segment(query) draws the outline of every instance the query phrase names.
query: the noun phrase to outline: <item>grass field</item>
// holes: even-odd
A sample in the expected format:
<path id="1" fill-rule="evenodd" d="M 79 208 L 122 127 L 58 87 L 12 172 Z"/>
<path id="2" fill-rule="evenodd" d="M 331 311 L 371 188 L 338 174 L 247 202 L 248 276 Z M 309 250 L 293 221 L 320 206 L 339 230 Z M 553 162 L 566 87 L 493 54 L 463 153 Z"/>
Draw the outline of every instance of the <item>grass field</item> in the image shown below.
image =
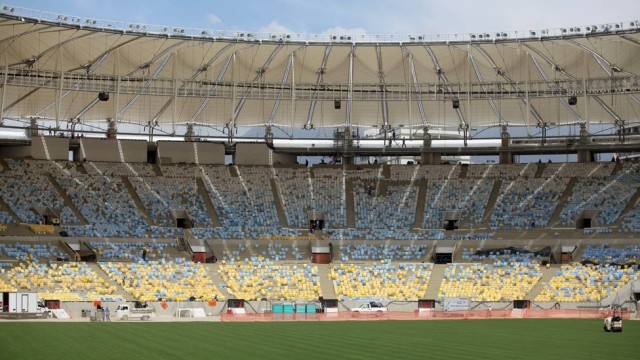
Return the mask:
<path id="1" fill-rule="evenodd" d="M 190 322 L 65 323 L 57 322 L 0 322 L 0 359 L 142 359 L 149 360 L 172 359 L 461 359 L 640 359 L 640 321 L 625 321 L 623 333 L 604 333 L 600 320 L 457 320 L 453 321 L 407 321 L 242 323 Z"/>

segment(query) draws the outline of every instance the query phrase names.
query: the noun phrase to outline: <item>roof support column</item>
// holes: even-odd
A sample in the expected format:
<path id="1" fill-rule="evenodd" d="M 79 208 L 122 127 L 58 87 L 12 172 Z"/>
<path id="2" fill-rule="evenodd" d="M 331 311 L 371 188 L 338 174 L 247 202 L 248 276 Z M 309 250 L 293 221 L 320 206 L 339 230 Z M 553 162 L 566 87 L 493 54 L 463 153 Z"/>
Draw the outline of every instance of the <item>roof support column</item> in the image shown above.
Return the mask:
<path id="1" fill-rule="evenodd" d="M 283 89 L 281 88 L 277 96 L 267 122 L 268 125 L 272 126 L 280 105 L 283 93 Z M 290 53 L 287 68 L 286 66 L 281 84 L 283 87 L 287 83 L 289 76 L 292 70 L 292 66 L 294 57 L 294 53 Z M 293 81 L 292 83 L 292 92 L 291 99 L 293 103 Z M 291 116 L 293 116 L 293 105 L 291 108 L 292 113 Z"/>
<path id="2" fill-rule="evenodd" d="M 118 48 L 114 52 L 115 61 L 114 62 L 114 74 L 116 77 L 116 84 L 114 97 L 113 114 L 113 120 L 117 126 L 119 122 L 118 115 L 118 111 L 120 104 L 121 79 L 119 71 L 120 66 L 119 64 L 120 56 L 120 52 Z"/>
<path id="3" fill-rule="evenodd" d="M 232 81 L 233 85 L 232 90 L 232 95 L 231 114 L 229 122 L 226 127 L 227 127 L 228 144 L 232 144 L 233 140 L 233 129 L 232 125 L 235 120 L 235 116 L 236 100 L 237 95 L 236 93 L 237 89 L 236 70 L 236 65 L 235 67 L 236 59 L 236 51 L 231 55 L 232 77 Z"/>
<path id="4" fill-rule="evenodd" d="M 292 131 L 291 136 L 293 136 L 293 129 L 295 122 L 295 87 L 295 53 L 294 51 L 291 55 L 291 90 L 290 113 L 290 118 L 292 126 Z"/>
<path id="5" fill-rule="evenodd" d="M 177 60 L 175 59 L 173 60 L 172 69 L 173 84 L 172 99 L 172 134 L 176 134 L 176 125 L 177 109 L 178 81 L 176 76 L 177 74 L 176 68 L 177 70 Z"/>
<path id="6" fill-rule="evenodd" d="M 381 48 L 379 44 L 376 44 L 376 52 L 378 68 L 378 77 L 380 82 L 381 98 L 383 124 L 387 128 L 388 126 L 388 112 L 387 93 L 386 95 L 387 90 L 385 80 L 385 75 L 384 75 L 382 59 Z"/>
<path id="7" fill-rule="evenodd" d="M 413 93 L 415 94 L 418 108 L 421 118 L 422 125 L 423 127 L 427 126 L 427 119 L 422 100 L 421 88 L 417 78 L 417 74 L 413 57 L 413 53 L 408 53 L 409 64 L 411 73 L 411 80 L 413 88 Z"/>
<path id="8" fill-rule="evenodd" d="M 345 125 L 350 128 L 351 124 L 351 115 L 352 107 L 353 85 L 353 79 L 354 61 L 355 45 L 352 45 L 351 50 L 349 53 L 349 62 L 348 85 L 348 89 L 345 120 Z"/>
<path id="9" fill-rule="evenodd" d="M 8 78 L 8 70 L 9 70 L 8 66 L 7 51 L 5 51 L 4 54 L 5 63 L 4 66 L 4 74 L 3 79 L 2 92 L 0 96 L 0 126 L 4 125 L 3 124 L 4 118 L 4 108 L 6 91 Z"/>
<path id="10" fill-rule="evenodd" d="M 61 49 L 58 49 L 58 60 L 57 58 L 59 73 L 59 85 L 56 94 L 57 101 L 56 104 L 56 110 L 55 121 L 56 125 L 55 129 L 58 130 L 60 127 L 61 107 L 63 88 L 64 79 L 64 75 L 62 63 L 62 53 Z"/>
<path id="11" fill-rule="evenodd" d="M 319 96 L 320 86 L 324 80 L 324 75 L 326 72 L 326 66 L 332 47 L 333 46 L 329 45 L 325 48 L 323 59 L 320 67 L 317 73 L 317 78 L 314 93 L 311 98 L 310 106 L 308 111 L 306 124 L 304 126 L 305 129 L 312 129 L 313 127 L 312 121 L 318 96 Z"/>

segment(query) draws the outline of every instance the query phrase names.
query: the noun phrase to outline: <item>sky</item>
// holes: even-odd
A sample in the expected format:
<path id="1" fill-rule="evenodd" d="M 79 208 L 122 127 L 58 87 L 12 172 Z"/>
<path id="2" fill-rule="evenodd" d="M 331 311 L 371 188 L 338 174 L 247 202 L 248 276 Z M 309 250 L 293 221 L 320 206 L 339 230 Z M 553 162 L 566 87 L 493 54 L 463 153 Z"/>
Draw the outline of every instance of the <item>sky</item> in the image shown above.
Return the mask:
<path id="1" fill-rule="evenodd" d="M 9 0 L 3 3 L 20 7 L 79 17 L 155 25 L 203 29 L 274 33 L 339 34 L 446 34 L 541 29 L 640 20 L 640 0 L 479 0 L 321 0 L 312 1 L 294 0 L 228 0 L 224 1 L 212 0 L 127 0 Z"/>

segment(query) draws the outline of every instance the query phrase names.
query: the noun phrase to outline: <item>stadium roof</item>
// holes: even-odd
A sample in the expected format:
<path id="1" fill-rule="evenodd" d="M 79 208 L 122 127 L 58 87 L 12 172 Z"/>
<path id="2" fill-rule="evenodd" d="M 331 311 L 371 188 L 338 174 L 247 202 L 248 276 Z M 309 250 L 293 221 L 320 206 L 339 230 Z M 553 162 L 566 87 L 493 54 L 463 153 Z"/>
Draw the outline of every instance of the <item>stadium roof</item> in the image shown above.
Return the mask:
<path id="1" fill-rule="evenodd" d="M 144 125 L 154 121 L 166 124 L 194 123 L 215 126 L 260 126 L 267 124 L 297 128 L 310 127 L 362 126 L 419 127 L 425 126 L 454 128 L 465 124 L 477 128 L 500 124 L 521 125 L 624 122 L 629 125 L 640 120 L 640 21 L 512 32 L 445 35 L 348 35 L 268 34 L 229 32 L 122 23 L 37 12 L 4 5 L 0 10 L 1 73 L 7 85 L 3 91 L 1 116 L 16 118 L 36 117 L 61 121 L 72 119 L 86 121 L 112 119 Z M 109 93 L 110 101 L 99 101 L 98 92 Z M 458 99 L 459 109 L 452 108 L 453 101 Z M 578 101 L 576 105 L 569 105 L 572 96 Z"/>

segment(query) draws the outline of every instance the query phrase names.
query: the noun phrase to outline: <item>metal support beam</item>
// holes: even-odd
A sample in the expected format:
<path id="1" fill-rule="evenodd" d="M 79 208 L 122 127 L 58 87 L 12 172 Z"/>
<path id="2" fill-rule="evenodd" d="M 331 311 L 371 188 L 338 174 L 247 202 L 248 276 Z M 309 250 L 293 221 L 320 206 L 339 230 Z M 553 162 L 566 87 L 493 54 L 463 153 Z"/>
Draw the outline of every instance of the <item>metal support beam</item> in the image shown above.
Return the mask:
<path id="1" fill-rule="evenodd" d="M 426 50 L 430 57 L 434 66 L 435 72 L 438 77 L 439 81 L 443 82 L 444 90 L 448 93 L 453 93 L 451 85 L 444 71 L 441 67 L 438 60 L 430 46 L 424 45 L 425 50 Z M 455 111 L 461 124 L 466 124 L 467 122 L 465 118 L 464 114 L 460 108 L 456 108 Z M 467 106 L 470 107 L 470 104 Z"/>
<path id="2" fill-rule="evenodd" d="M 267 122 L 268 125 L 273 125 L 274 121 L 281 102 L 282 95 L 284 91 L 283 89 L 279 89 L 277 98 L 275 101 Z M 283 85 L 288 82 L 289 75 L 292 71 L 295 56 L 293 51 L 289 56 L 289 59 L 283 75 L 282 82 Z"/>
<path id="3" fill-rule="evenodd" d="M 145 92 L 152 84 L 154 79 L 156 79 L 165 66 L 172 57 L 174 53 L 167 55 L 154 72 L 151 77 L 151 78 L 146 81 L 145 82 L 141 92 L 133 96 L 122 109 L 118 111 L 118 118 L 122 118 L 123 114 L 132 106 L 133 106 L 138 99 L 142 96 L 142 92 Z"/>
<path id="4" fill-rule="evenodd" d="M 206 107 L 209 102 L 215 94 L 218 85 L 213 85 L 213 88 L 208 92 L 207 96 L 203 101 L 189 121 L 194 122 L 201 113 Z M 224 76 L 232 61 L 235 57 L 235 52 L 229 55 L 227 59 L 223 65 L 215 81 L 221 81 L 224 77 Z M 235 94 L 235 85 L 234 87 L 234 96 Z M 232 102 L 235 103 L 235 97 Z M 156 118 L 161 114 L 161 111 Z"/>
<path id="5" fill-rule="evenodd" d="M 468 51 L 468 52 L 471 63 L 477 78 L 480 82 L 483 89 L 486 93 L 488 91 L 488 87 L 485 83 L 480 70 L 471 50 Z M 498 120 L 499 125 L 505 124 L 506 122 L 500 111 L 494 101 L 490 96 L 487 100 L 490 106 L 494 112 Z"/>
<path id="6" fill-rule="evenodd" d="M 4 106 L 6 94 L 7 84 L 8 74 L 8 70 L 7 53 L 5 50 L 4 55 L 5 62 L 4 67 L 4 74 L 3 79 L 2 92 L 0 98 L 0 126 L 2 126 L 4 121 Z"/>
<path id="7" fill-rule="evenodd" d="M 351 124 L 352 106 L 353 92 L 353 82 L 354 60 L 355 52 L 356 48 L 354 43 L 351 48 L 349 55 L 349 61 L 348 84 L 348 90 L 346 108 L 345 121 L 345 125 L 350 128 Z"/>
<path id="8" fill-rule="evenodd" d="M 404 47 L 403 48 L 408 55 L 409 65 L 411 73 L 411 80 L 413 89 L 413 93 L 417 99 L 417 104 L 421 119 L 421 123 L 424 128 L 428 126 L 427 118 L 422 99 L 422 90 L 417 78 L 417 72 L 415 67 L 415 63 L 413 58 L 413 54 Z"/>
<path id="9" fill-rule="evenodd" d="M 472 45 L 489 63 L 498 76 L 502 77 L 515 91 L 520 91 L 518 85 L 508 76 L 504 70 L 497 66 L 495 62 L 487 52 L 481 47 L 476 44 Z M 538 123 L 543 123 L 544 121 L 542 117 L 535 107 L 533 106 L 524 99 L 520 100 L 527 105 L 527 109 L 531 114 L 536 119 Z"/>
<path id="10" fill-rule="evenodd" d="M 384 72 L 382 54 L 381 47 L 378 43 L 376 46 L 376 53 L 378 68 L 378 76 L 380 84 L 381 98 L 382 112 L 383 124 L 386 128 L 389 123 L 388 112 L 387 93 L 387 89 L 385 81 L 385 76 Z"/>
<path id="11" fill-rule="evenodd" d="M 197 69 L 197 71 L 191 76 L 189 80 L 195 80 L 200 74 L 208 69 L 214 61 L 215 61 L 222 55 L 230 48 L 236 45 L 235 43 L 229 43 L 221 49 L 206 63 Z M 174 111 L 177 111 L 177 105 L 174 101 L 174 97 L 171 97 L 160 109 L 152 119 L 152 121 L 157 121 L 164 113 L 169 107 L 173 102 L 174 106 Z M 193 122 L 199 115 L 209 102 L 210 97 L 206 97 L 203 101 L 198 109 L 195 115 L 191 117 L 189 121 Z M 176 93 L 185 86 L 183 84 L 178 88 L 176 89 Z M 220 76 L 218 80 L 219 82 L 222 78 Z M 172 116 L 175 118 L 175 115 Z"/>
<path id="12" fill-rule="evenodd" d="M 614 112 L 612 108 L 604 102 L 601 98 L 597 96 L 593 96 L 592 98 L 599 104 L 600 104 L 607 113 L 614 118 L 615 121 L 621 121 L 622 119 L 618 114 Z"/>
<path id="13" fill-rule="evenodd" d="M 568 103 L 566 99 L 562 97 L 558 97 L 560 102 L 567 111 L 568 111 L 574 116 L 575 120 L 579 122 L 583 120 L 579 113 L 570 105 Z M 534 65 L 542 77 L 549 83 L 553 82 L 552 81 L 540 65 L 535 57 L 529 52 L 529 55 L 534 64 Z M 567 73 L 556 64 L 548 58 L 542 54 L 542 58 L 550 64 L 557 71 L 561 72 L 567 76 L 573 77 Z"/>
<path id="14" fill-rule="evenodd" d="M 327 62 L 332 49 L 332 45 L 326 45 L 325 49 L 322 62 L 320 67 L 317 72 L 317 76 L 315 90 L 312 96 L 309 109 L 308 111 L 306 125 L 305 123 L 304 128 L 313 128 L 312 121 L 314 113 L 318 95 L 320 91 L 320 86 L 324 81 L 324 75 L 326 71 Z"/>
<path id="15" fill-rule="evenodd" d="M 273 60 L 279 51 L 283 48 L 284 44 L 279 44 L 272 52 L 263 65 L 263 66 L 258 69 L 257 74 L 251 83 L 255 83 L 262 80 L 270 64 Z M 252 89 L 250 87 L 246 87 L 244 92 L 241 97 L 239 102 L 236 106 L 231 119 L 231 124 L 235 128 L 237 119 L 244 105 L 249 93 Z"/>

